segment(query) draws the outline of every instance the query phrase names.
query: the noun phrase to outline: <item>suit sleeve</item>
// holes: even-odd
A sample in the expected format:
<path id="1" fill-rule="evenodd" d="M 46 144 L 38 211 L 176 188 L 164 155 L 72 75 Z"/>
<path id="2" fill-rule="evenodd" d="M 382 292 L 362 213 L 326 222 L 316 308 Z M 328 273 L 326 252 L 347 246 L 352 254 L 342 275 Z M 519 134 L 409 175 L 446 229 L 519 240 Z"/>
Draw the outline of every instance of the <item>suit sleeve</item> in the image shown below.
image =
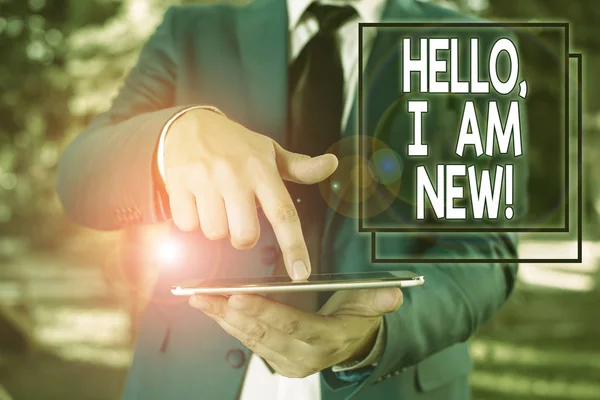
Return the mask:
<path id="1" fill-rule="evenodd" d="M 451 264 L 433 264 L 410 268 L 415 272 L 426 276 L 426 283 L 423 287 L 404 290 L 404 303 L 399 311 L 384 316 L 387 330 L 386 347 L 383 357 L 374 373 L 375 380 L 414 365 L 434 354 L 457 343 L 466 341 L 481 326 L 502 306 L 512 290 L 516 277 L 517 263 L 466 264 L 459 261 L 473 259 L 509 259 L 518 258 L 516 239 L 508 234 L 489 234 L 468 237 L 444 237 L 445 244 L 438 244 L 423 256 L 430 258 L 455 258 L 458 262 Z"/>
<path id="2" fill-rule="evenodd" d="M 173 7 L 166 13 L 163 21 L 141 51 L 138 62 L 126 78 L 124 84 L 109 110 L 97 116 L 68 146 L 62 156 L 58 167 L 57 190 L 64 208 L 69 217 L 76 222 L 95 229 L 108 230 L 120 229 L 129 224 L 145 224 L 158 222 L 167 218 L 166 196 L 157 177 L 156 150 L 163 127 L 175 114 L 190 106 L 174 106 L 174 89 L 176 77 L 176 64 L 171 29 L 173 25 Z"/>
<path id="3" fill-rule="evenodd" d="M 354 395 L 368 386 L 394 375 L 457 343 L 465 341 L 502 306 L 512 290 L 516 277 L 517 263 L 483 263 L 467 264 L 460 260 L 490 258 L 517 258 L 517 239 L 509 234 L 487 234 L 489 235 L 445 236 L 438 239 L 438 243 L 422 256 L 428 258 L 455 258 L 457 263 L 423 264 L 409 269 L 426 278 L 425 286 L 403 289 L 404 302 L 398 311 L 384 315 L 385 331 L 385 347 L 382 357 L 377 365 L 365 379 L 358 383 L 352 383 L 343 380 L 328 371 L 323 375 L 326 381 L 333 389 L 351 385 L 355 386 Z"/>

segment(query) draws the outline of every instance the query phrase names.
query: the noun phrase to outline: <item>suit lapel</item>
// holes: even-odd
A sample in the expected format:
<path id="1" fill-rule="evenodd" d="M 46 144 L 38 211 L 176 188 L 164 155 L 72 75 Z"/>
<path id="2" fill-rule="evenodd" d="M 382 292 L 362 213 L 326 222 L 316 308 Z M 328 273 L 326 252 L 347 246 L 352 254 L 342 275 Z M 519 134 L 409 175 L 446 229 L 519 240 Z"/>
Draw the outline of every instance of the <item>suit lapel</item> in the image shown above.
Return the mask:
<path id="1" fill-rule="evenodd" d="M 247 127 L 263 134 L 270 136 L 279 143 L 283 143 L 287 126 L 287 77 L 288 55 L 287 9 L 285 1 L 275 0 L 256 0 L 243 7 L 239 8 L 235 18 L 235 31 L 241 66 L 243 73 L 242 81 L 245 86 L 246 102 L 248 110 L 248 116 Z"/>
<path id="2" fill-rule="evenodd" d="M 389 56 L 399 48 L 395 45 L 400 39 L 399 33 L 393 28 L 362 28 L 366 29 L 377 29 L 377 35 L 362 78 L 363 114 L 362 123 L 363 127 L 362 136 L 373 136 L 378 121 L 384 112 L 399 96 L 399 57 Z M 405 22 L 417 20 L 423 17 L 421 10 L 417 2 L 410 0 L 390 0 L 382 16 L 382 22 Z M 322 245 L 323 249 L 331 249 L 331 233 L 337 214 L 336 210 L 345 194 L 341 193 L 333 198 L 325 218 Z M 359 98 L 357 93 L 343 137 L 358 135 Z M 358 136 L 352 143 L 351 154 L 358 154 Z M 324 258 L 321 264 L 330 265 Z M 348 191 L 348 185 L 344 185 L 343 189 Z M 358 220 L 355 228 L 358 230 Z"/>

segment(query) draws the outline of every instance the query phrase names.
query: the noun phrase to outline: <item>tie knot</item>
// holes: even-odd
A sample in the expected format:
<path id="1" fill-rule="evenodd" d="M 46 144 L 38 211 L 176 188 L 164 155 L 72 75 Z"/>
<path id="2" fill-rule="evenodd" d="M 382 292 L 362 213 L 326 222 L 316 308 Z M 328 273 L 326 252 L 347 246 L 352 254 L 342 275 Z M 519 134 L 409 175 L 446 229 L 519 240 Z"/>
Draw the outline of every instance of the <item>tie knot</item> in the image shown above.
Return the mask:
<path id="1" fill-rule="evenodd" d="M 356 15 L 356 10 L 351 6 L 337 6 L 320 4 L 315 2 L 309 7 L 308 11 L 317 19 L 321 33 L 332 33 L 335 31 L 351 18 Z"/>

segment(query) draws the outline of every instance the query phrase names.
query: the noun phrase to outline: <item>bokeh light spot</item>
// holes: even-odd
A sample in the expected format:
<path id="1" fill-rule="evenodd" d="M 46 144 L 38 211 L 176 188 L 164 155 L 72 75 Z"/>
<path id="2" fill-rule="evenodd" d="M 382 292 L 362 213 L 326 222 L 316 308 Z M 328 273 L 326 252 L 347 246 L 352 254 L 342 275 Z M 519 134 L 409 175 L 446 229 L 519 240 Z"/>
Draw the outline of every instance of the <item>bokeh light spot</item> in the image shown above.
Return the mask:
<path id="1" fill-rule="evenodd" d="M 375 151 L 372 155 L 369 161 L 370 171 L 374 180 L 379 183 L 385 185 L 389 185 L 394 183 L 401 179 L 404 168 L 404 163 L 400 155 L 396 152 L 389 148 L 385 148 Z"/>

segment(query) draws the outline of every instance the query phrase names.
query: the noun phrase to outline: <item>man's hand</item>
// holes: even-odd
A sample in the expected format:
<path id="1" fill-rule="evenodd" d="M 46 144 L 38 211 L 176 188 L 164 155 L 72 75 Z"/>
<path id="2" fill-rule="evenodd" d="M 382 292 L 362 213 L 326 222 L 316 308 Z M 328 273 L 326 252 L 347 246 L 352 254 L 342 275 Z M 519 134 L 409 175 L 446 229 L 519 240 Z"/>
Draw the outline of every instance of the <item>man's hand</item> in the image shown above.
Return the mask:
<path id="1" fill-rule="evenodd" d="M 370 352 L 378 332 L 383 314 L 397 310 L 402 305 L 402 292 L 397 288 L 350 290 L 336 292 L 316 315 L 307 313 L 258 295 L 233 295 L 229 297 L 204 295 L 190 297 L 190 305 L 202 311 L 217 322 L 227 332 L 241 341 L 244 345 L 267 361 L 277 373 L 286 377 L 299 378 L 307 376 L 337 364 L 363 358 Z"/>
<path id="2" fill-rule="evenodd" d="M 200 228 L 208 239 L 217 240 L 229 237 L 233 246 L 240 250 L 254 247 L 260 236 L 257 212 L 257 204 L 262 207 L 266 216 L 272 225 L 282 251 L 287 271 L 292 279 L 301 280 L 308 278 L 311 270 L 309 256 L 295 206 L 281 179 L 303 184 L 315 184 L 329 177 L 337 167 L 337 158 L 330 153 L 314 158 L 286 151 L 269 137 L 253 132 L 217 113 L 203 109 L 196 109 L 188 112 L 172 124 L 165 139 L 165 184 L 170 200 L 170 208 L 174 222 L 181 230 L 188 231 Z"/>

